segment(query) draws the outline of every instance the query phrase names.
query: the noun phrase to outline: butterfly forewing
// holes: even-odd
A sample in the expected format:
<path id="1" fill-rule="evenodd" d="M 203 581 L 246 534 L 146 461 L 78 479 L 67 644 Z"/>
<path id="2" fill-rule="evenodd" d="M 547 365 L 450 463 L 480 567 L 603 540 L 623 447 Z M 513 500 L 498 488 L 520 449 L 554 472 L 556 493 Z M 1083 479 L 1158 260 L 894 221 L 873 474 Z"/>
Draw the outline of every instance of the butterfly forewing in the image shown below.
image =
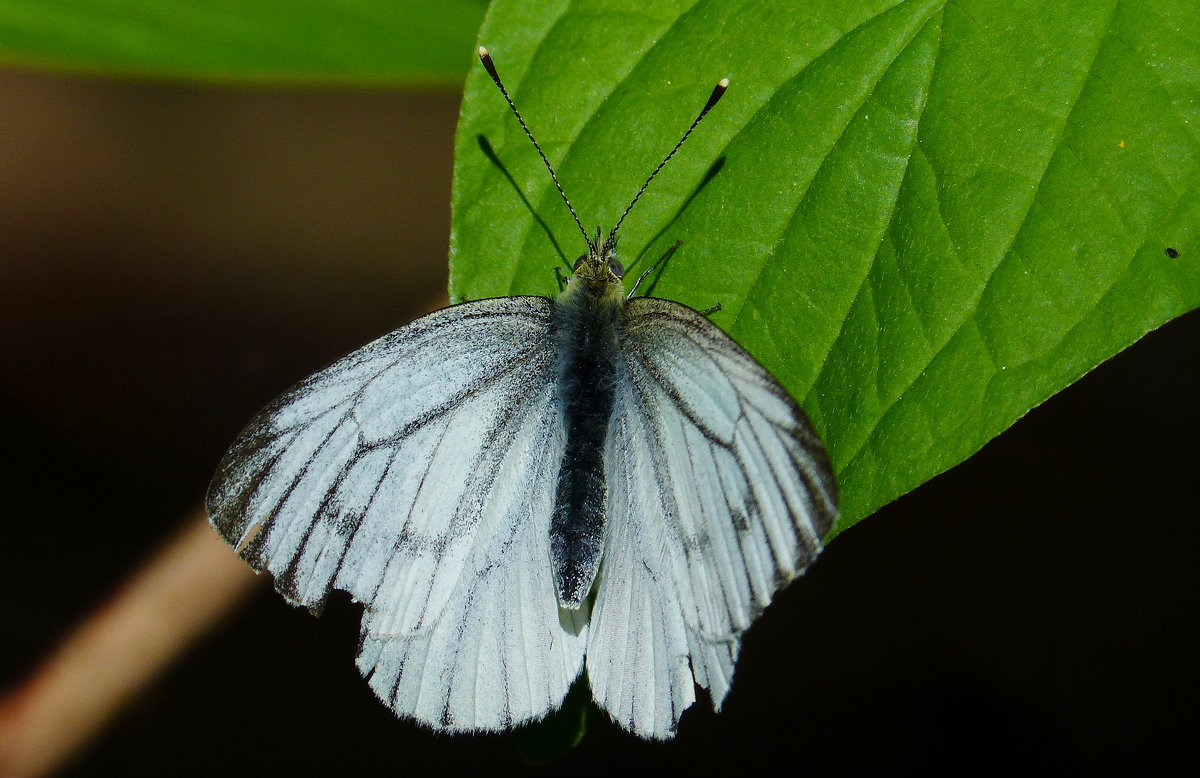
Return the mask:
<path id="1" fill-rule="evenodd" d="M 638 297 L 625 309 L 616 383 L 617 393 L 605 449 L 606 480 L 609 489 L 604 560 L 587 647 L 587 671 L 597 701 L 619 722 L 640 735 L 659 738 L 671 736 L 682 712 L 694 699 L 693 681 L 709 689 L 718 708 L 727 693 L 742 633 L 769 602 L 775 591 L 802 571 L 815 557 L 838 512 L 836 490 L 825 452 L 803 412 L 771 376 L 737 344 L 696 311 L 669 301 Z"/>
<path id="2" fill-rule="evenodd" d="M 296 386 L 255 417 L 223 460 L 209 492 L 208 509 L 214 525 L 256 569 L 273 572 L 277 588 L 293 602 L 317 609 L 335 587 L 365 603 L 359 665 L 378 695 L 397 712 L 448 729 L 498 729 L 543 715 L 559 704 L 581 667 L 587 612 L 561 614 L 547 561 L 555 479 L 564 444 L 554 383 L 553 346 L 549 331 L 550 300 L 535 296 L 477 301 L 439 311 L 366 346 Z"/>

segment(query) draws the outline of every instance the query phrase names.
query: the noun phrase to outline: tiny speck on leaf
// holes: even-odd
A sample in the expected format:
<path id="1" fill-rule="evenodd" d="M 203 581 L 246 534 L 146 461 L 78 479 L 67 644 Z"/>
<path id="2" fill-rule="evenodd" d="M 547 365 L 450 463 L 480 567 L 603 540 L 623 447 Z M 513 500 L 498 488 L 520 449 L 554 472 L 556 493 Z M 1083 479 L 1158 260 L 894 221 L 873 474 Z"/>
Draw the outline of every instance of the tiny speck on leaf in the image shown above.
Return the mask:
<path id="1" fill-rule="evenodd" d="M 1179 253 L 1177 249 L 1170 247 L 1165 248 L 1165 253 L 1168 257 L 1173 259 L 1178 257 Z"/>

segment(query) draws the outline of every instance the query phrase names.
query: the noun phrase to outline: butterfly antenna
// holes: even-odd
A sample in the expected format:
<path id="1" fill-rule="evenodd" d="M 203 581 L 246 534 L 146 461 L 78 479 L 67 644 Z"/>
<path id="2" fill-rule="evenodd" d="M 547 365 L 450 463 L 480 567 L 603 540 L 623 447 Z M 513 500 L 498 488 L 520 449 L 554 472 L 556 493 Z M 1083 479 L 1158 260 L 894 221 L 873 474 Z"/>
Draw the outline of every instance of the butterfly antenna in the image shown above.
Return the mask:
<path id="1" fill-rule="evenodd" d="M 588 247 L 594 251 L 596 247 L 589 237 L 578 216 L 561 185 L 551 164 L 533 135 L 502 82 L 486 47 L 480 46 L 478 50 L 478 55 L 485 69 L 501 93 L 527 136 L 539 154 L 549 173 L 557 190 L 579 228 Z"/>
<path id="2" fill-rule="evenodd" d="M 645 181 L 612 229 L 609 234 L 608 242 L 613 242 L 621 224 L 653 180 L 678 151 L 706 115 L 720 100 L 730 83 L 728 78 L 723 78 L 715 86 L 708 100 L 697 116 L 676 144 Z"/>

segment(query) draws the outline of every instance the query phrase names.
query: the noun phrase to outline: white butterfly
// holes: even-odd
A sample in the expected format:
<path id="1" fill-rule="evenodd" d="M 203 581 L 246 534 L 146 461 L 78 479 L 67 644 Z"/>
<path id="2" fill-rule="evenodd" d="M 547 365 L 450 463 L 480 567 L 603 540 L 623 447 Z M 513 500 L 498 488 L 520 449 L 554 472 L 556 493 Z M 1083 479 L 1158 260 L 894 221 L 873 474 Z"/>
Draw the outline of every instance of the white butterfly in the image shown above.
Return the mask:
<path id="1" fill-rule="evenodd" d="M 676 302 L 625 296 L 614 229 L 602 243 L 598 232 L 558 298 L 523 296 L 479 300 L 440 310 L 370 343 L 291 389 L 256 415 L 223 459 L 209 491 L 207 509 L 216 528 L 256 570 L 270 570 L 279 591 L 291 602 L 317 610 L 335 588 L 365 604 L 357 664 L 378 696 L 398 714 L 449 731 L 498 730 L 543 717 L 558 707 L 584 668 L 596 702 L 620 725 L 645 738 L 669 738 L 700 685 L 718 710 L 729 689 L 742 634 L 779 589 L 807 568 L 837 516 L 837 490 L 825 451 L 801 409 L 765 369 L 702 314 Z M 510 103 L 486 50 L 480 58 Z M 723 80 L 685 138 L 725 90 Z"/>

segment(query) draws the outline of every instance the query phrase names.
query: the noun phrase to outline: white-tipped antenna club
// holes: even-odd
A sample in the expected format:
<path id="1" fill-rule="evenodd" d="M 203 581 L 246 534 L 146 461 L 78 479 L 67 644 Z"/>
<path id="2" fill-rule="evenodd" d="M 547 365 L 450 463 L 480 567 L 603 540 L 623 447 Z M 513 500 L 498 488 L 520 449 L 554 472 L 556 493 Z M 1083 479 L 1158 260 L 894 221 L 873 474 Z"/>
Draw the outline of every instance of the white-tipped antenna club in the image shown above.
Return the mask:
<path id="1" fill-rule="evenodd" d="M 549 173 L 556 188 L 571 214 L 590 250 L 594 251 L 596 247 L 590 239 L 575 210 L 571 204 L 562 187 L 551 164 L 533 135 L 502 82 L 488 51 L 485 46 L 479 46 L 478 55 L 485 69 L 503 96 L 527 136 L 537 151 Z"/>
<path id="2" fill-rule="evenodd" d="M 599 230 L 595 241 L 590 238 L 564 191 L 551 164 L 533 135 L 501 80 L 489 52 L 484 46 L 479 46 L 478 55 L 485 69 L 501 93 L 525 133 L 538 153 L 550 175 L 556 188 L 571 214 L 591 252 L 598 250 Z M 628 205 L 608 235 L 608 244 L 615 244 L 615 237 L 620 226 L 653 180 L 678 151 L 707 114 L 719 101 L 730 84 L 729 78 L 723 78 L 717 83 L 704 106 L 676 144 L 649 176 Z"/>
<path id="3" fill-rule="evenodd" d="M 706 103 L 694 120 L 673 148 L 664 158 L 650 175 L 624 211 L 610 232 L 608 238 L 609 242 L 613 242 L 620 225 L 646 190 L 650 183 L 673 157 L 710 110 L 717 104 L 729 86 L 730 81 L 728 77 L 721 79 L 715 86 Z"/>

